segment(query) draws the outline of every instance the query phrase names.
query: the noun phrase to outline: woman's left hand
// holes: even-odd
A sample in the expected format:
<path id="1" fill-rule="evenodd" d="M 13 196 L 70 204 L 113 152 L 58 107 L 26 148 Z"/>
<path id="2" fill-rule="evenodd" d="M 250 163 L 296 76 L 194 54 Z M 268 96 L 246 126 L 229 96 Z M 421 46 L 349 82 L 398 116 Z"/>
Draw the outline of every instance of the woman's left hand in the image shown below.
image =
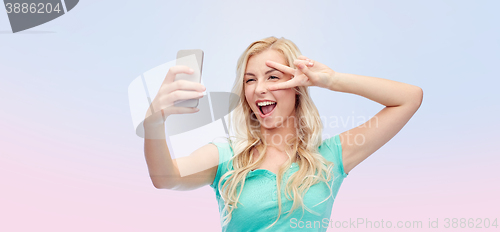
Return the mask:
<path id="1" fill-rule="evenodd" d="M 319 62 L 311 60 L 304 56 L 299 56 L 297 60 L 294 61 L 294 65 L 298 68 L 296 69 L 271 61 L 266 61 L 266 65 L 281 71 L 292 75 L 292 79 L 288 81 L 276 84 L 269 86 L 269 90 L 275 90 L 291 88 L 298 86 L 316 86 L 329 89 L 334 81 L 335 76 L 336 72 L 331 69 L 327 66 Z"/>

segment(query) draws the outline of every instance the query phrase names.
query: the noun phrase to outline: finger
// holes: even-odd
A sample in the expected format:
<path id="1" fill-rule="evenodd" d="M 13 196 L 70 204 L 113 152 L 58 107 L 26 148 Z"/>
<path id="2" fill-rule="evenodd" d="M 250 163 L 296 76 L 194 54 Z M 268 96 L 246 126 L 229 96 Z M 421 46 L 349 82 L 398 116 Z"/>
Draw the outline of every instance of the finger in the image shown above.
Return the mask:
<path id="1" fill-rule="evenodd" d="M 198 92 L 194 91 L 176 90 L 168 94 L 163 97 L 161 102 L 165 104 L 161 106 L 163 107 L 161 108 L 167 107 L 173 105 L 173 103 L 180 100 L 197 99 L 201 98 L 203 97 L 203 93 Z"/>
<path id="2" fill-rule="evenodd" d="M 303 56 L 299 56 L 297 60 L 294 61 L 295 66 L 297 66 L 298 63 L 295 62 L 301 62 L 307 66 L 309 67 L 313 67 L 314 65 L 314 61 L 311 60 Z M 304 59 L 299 59 L 302 58 Z"/>
<path id="3" fill-rule="evenodd" d="M 175 65 L 177 66 L 172 66 L 169 70 L 165 78 L 163 83 L 170 83 L 174 81 L 176 75 L 181 73 L 190 74 L 194 73 L 194 70 L 193 70 L 187 66 L 179 65 Z"/>
<path id="4" fill-rule="evenodd" d="M 293 63 L 298 69 L 299 65 L 300 64 L 301 64 L 305 65 L 309 62 L 305 60 L 295 60 Z"/>
<path id="5" fill-rule="evenodd" d="M 307 66 L 302 63 L 299 63 L 297 66 L 300 71 L 310 78 L 314 78 L 315 73 L 310 70 Z"/>
<path id="6" fill-rule="evenodd" d="M 189 90 L 193 91 L 202 92 L 206 90 L 205 86 L 204 86 L 200 83 L 184 80 L 178 80 L 171 83 L 165 85 L 161 91 L 163 92 L 161 93 L 167 94 L 177 90 Z"/>
<path id="7" fill-rule="evenodd" d="M 298 56 L 299 61 L 300 60 L 303 60 L 313 63 L 315 62 L 313 60 L 308 58 L 308 57 L 302 55 Z"/>
<path id="8" fill-rule="evenodd" d="M 285 73 L 292 74 L 292 76 L 295 72 L 295 69 L 289 67 L 285 65 L 277 63 L 277 62 L 270 61 L 266 61 L 266 65 L 272 68 L 274 68 Z"/>
<path id="9" fill-rule="evenodd" d="M 283 89 L 293 88 L 300 85 L 301 80 L 298 79 L 300 78 L 294 78 L 288 81 L 274 84 L 269 86 L 268 89 L 271 91 Z"/>
<path id="10" fill-rule="evenodd" d="M 194 107 L 180 107 L 173 106 L 163 109 L 164 114 L 167 116 L 173 114 L 184 114 L 195 113 L 199 111 L 199 109 Z"/>

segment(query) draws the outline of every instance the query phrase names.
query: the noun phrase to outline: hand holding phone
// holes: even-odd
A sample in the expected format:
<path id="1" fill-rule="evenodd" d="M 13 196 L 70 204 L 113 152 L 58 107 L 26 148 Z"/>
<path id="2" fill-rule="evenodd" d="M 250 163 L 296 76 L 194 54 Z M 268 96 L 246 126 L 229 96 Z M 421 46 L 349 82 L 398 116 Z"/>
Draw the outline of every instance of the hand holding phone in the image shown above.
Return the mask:
<path id="1" fill-rule="evenodd" d="M 193 49 L 191 50 L 179 50 L 177 54 L 176 65 L 181 65 L 186 66 L 190 68 L 194 71 L 192 74 L 187 74 L 183 73 L 176 75 L 175 81 L 183 80 L 197 83 L 201 83 L 201 74 L 203 63 L 203 58 L 204 52 L 200 49 Z M 175 102 L 175 106 L 184 107 L 198 107 L 199 99 L 189 99 L 187 100 L 180 100 Z"/>
<path id="2" fill-rule="evenodd" d="M 201 70 L 203 59 L 203 51 L 198 49 L 196 50 L 182 50 L 178 52 L 177 57 L 176 65 L 170 68 L 154 100 L 152 101 L 144 122 L 144 126 L 158 126 L 164 123 L 167 117 L 172 114 L 186 114 L 198 112 L 198 100 L 203 97 L 203 93 L 206 89 L 201 83 Z"/>

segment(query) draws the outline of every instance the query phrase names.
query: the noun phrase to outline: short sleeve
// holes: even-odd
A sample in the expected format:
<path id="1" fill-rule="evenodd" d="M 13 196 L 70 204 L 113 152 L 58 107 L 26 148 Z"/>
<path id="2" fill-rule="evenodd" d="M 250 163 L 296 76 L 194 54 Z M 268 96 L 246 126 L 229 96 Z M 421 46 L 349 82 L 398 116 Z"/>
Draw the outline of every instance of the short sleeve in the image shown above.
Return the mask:
<path id="1" fill-rule="evenodd" d="M 344 168 L 342 156 L 342 148 L 339 134 L 336 135 L 330 138 L 324 140 L 322 146 L 325 145 L 330 151 L 332 155 L 332 156 L 326 158 L 333 162 L 336 166 L 338 168 L 338 172 L 342 174 L 345 178 L 348 174 L 345 173 Z"/>
<path id="2" fill-rule="evenodd" d="M 231 148 L 228 143 L 219 143 L 209 142 L 217 146 L 218 150 L 218 155 L 219 159 L 216 176 L 215 176 L 214 180 L 210 186 L 211 187 L 217 192 L 218 192 L 218 184 L 220 180 L 220 179 L 228 170 L 228 164 L 233 156 L 233 152 Z"/>

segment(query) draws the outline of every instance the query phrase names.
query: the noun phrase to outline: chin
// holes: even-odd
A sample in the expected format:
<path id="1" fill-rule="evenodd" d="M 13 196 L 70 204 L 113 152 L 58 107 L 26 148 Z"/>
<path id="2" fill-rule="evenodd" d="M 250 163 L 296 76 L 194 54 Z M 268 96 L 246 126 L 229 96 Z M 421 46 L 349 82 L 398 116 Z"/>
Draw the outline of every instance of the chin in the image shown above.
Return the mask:
<path id="1" fill-rule="evenodd" d="M 277 124 L 272 120 L 267 119 L 265 120 L 263 121 L 265 122 L 261 122 L 261 127 L 262 127 L 266 129 L 273 129 L 279 127 L 279 125 L 275 125 Z"/>
<path id="2" fill-rule="evenodd" d="M 259 120 L 261 127 L 263 127 L 267 129 L 272 129 L 276 128 L 283 127 L 284 120 L 283 119 L 284 117 L 278 115 L 276 116 L 272 115 L 265 118 L 260 118 Z"/>

